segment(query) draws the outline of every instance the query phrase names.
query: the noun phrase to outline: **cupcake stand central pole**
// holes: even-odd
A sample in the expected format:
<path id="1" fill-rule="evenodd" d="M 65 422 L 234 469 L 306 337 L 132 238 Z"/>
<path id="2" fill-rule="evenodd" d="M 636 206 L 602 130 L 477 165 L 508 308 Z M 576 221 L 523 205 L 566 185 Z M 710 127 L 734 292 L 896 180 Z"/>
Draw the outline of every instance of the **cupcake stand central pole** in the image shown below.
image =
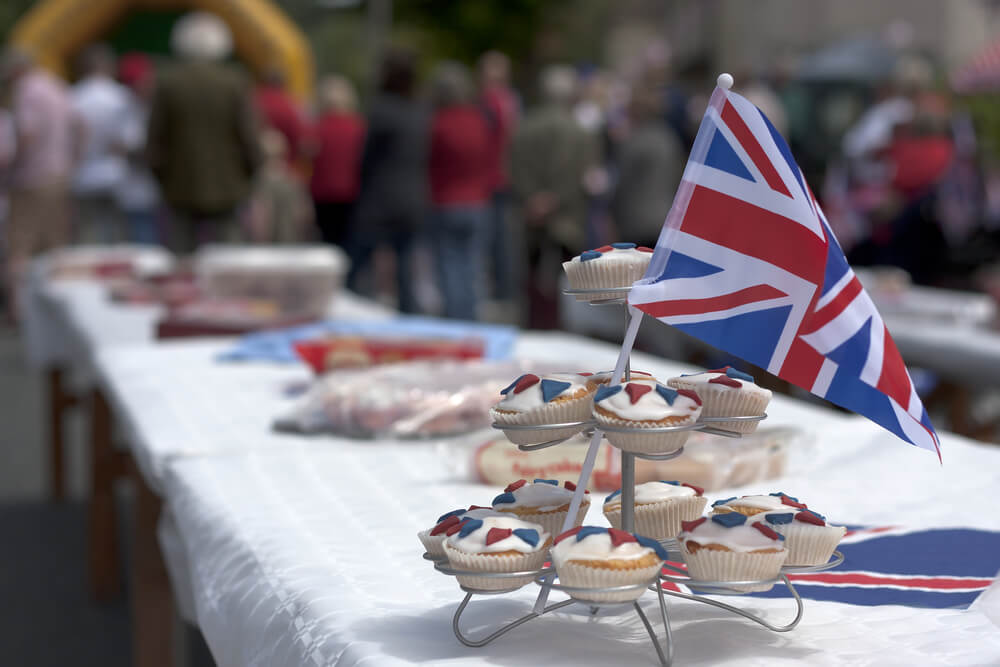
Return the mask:
<path id="1" fill-rule="evenodd" d="M 453 632 L 460 642 L 469 647 L 481 647 L 528 621 L 576 602 L 588 605 L 595 615 L 603 605 L 620 603 L 592 602 L 587 597 L 596 594 L 619 594 L 629 590 L 649 590 L 656 594 L 664 634 L 661 642 L 637 599 L 630 603 L 651 639 L 659 664 L 668 667 L 673 661 L 673 641 L 665 595 L 706 604 L 742 616 L 776 632 L 786 632 L 794 628 L 802 618 L 803 604 L 787 574 L 824 571 L 843 563 L 843 556 L 835 551 L 831 561 L 819 566 L 783 568 L 778 578 L 764 581 L 714 581 L 692 580 L 680 564 L 684 556 L 675 540 L 665 540 L 660 543 L 671 553 L 671 562 L 664 563 L 664 569 L 655 580 L 634 585 L 591 589 L 574 588 L 557 582 L 558 576 L 551 567 L 529 572 L 488 572 L 459 570 L 427 553 L 424 557 L 435 561 L 435 569 L 444 574 L 459 577 L 460 585 L 465 594 L 453 617 Z M 535 582 L 541 589 L 532 611 L 484 636 L 476 638 L 468 636 L 460 626 L 461 617 L 474 595 L 494 595 L 512 592 L 523 586 L 526 578 Z M 784 584 L 795 600 L 796 614 L 792 621 L 784 625 L 774 625 L 752 612 L 704 596 L 709 595 L 739 595 L 743 586 Z M 598 290 L 566 290 L 567 294 L 589 297 L 592 305 L 624 304 L 624 340 L 610 384 L 627 383 L 631 380 L 630 355 L 642 317 L 641 311 L 633 312 L 627 301 L 628 288 L 605 289 Z M 622 529 L 634 534 L 635 474 L 635 457 L 652 460 L 671 460 L 684 452 L 682 448 L 666 454 L 636 454 L 621 450 L 621 487 Z M 584 490 L 588 485 L 603 434 L 610 426 L 597 427 L 594 421 L 578 423 L 582 430 L 595 429 L 563 530 L 568 530 L 580 507 Z M 717 422 L 756 421 L 766 419 L 766 415 L 700 419 L 696 424 L 645 429 L 644 433 L 694 430 L 730 437 L 741 437 L 738 433 L 714 426 Z M 494 424 L 495 428 L 510 430 L 535 430 L 543 434 L 547 429 L 564 428 L 575 424 L 558 424 L 537 426 Z M 488 589 L 470 588 L 460 582 L 467 576 L 497 580 L 496 586 Z M 569 438 L 561 438 L 536 444 L 519 446 L 524 452 L 559 445 Z M 553 589 L 569 595 L 569 599 L 547 605 L 548 594 Z M 674 586 L 664 589 L 666 583 L 688 586 L 692 593 L 681 592 Z M 607 298 L 607 291 L 616 293 L 615 297 Z"/>

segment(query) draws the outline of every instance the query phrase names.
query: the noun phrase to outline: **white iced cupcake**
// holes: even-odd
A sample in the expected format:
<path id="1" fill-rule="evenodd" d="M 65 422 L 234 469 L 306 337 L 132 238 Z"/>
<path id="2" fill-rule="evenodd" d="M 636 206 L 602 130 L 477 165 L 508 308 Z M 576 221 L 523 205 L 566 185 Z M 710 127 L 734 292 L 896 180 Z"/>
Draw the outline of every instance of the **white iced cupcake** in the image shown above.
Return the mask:
<path id="1" fill-rule="evenodd" d="M 800 566 L 812 566 L 827 563 L 846 532 L 846 527 L 829 525 L 823 516 L 811 510 L 786 508 L 786 511 L 772 511 L 762 514 L 763 520 L 776 532 L 785 537 L 785 545 L 789 553 L 785 565 Z"/>
<path id="2" fill-rule="evenodd" d="M 588 376 L 591 382 L 600 385 L 605 385 L 609 384 L 613 376 L 614 370 L 593 373 L 582 373 L 580 374 Z M 629 382 L 650 382 L 654 383 L 658 381 L 653 375 L 647 372 L 636 370 L 631 370 Z M 623 374 L 622 382 L 625 382 Z"/>
<path id="3" fill-rule="evenodd" d="M 638 247 L 633 243 L 616 243 L 584 252 L 563 264 L 571 289 L 595 289 L 629 287 L 644 275 L 653 253 L 652 248 Z M 599 292 L 594 294 L 578 295 L 576 299 L 586 301 L 626 296 L 624 292 Z"/>
<path id="4" fill-rule="evenodd" d="M 508 485 L 501 494 L 495 497 L 492 504 L 493 510 L 502 513 L 515 515 L 522 520 L 538 524 L 554 536 L 560 533 L 569 511 L 571 501 L 577 488 L 573 482 L 567 481 L 560 485 L 557 480 L 547 479 L 536 479 L 532 482 L 521 479 Z M 585 490 L 579 510 L 573 522 L 574 527 L 582 524 L 590 505 L 589 491 Z"/>
<path id="5" fill-rule="evenodd" d="M 772 392 L 755 384 L 752 376 L 727 366 L 723 368 L 687 375 L 682 375 L 668 380 L 666 385 L 678 389 L 686 389 L 696 392 L 703 402 L 702 417 L 758 416 L 763 415 L 771 399 Z M 748 434 L 756 431 L 759 421 L 713 422 L 712 427 Z"/>
<path id="6" fill-rule="evenodd" d="M 769 511 L 778 511 L 791 509 L 808 509 L 807 505 L 798 501 L 798 499 L 781 492 L 775 492 L 767 495 L 749 495 L 719 500 L 712 503 L 713 513 L 736 512 L 749 516 Z"/>
<path id="7" fill-rule="evenodd" d="M 695 580 L 710 581 L 751 581 L 777 579 L 788 554 L 783 544 L 784 538 L 764 522 L 755 517 L 750 518 L 737 512 L 726 512 L 683 523 L 681 532 L 678 537 L 690 577 Z M 746 592 L 767 591 L 774 583 L 732 586 L 733 589 Z M 690 584 L 697 587 L 696 581 Z"/>
<path id="8" fill-rule="evenodd" d="M 445 558 L 443 543 L 449 535 L 447 531 L 454 526 L 460 524 L 462 519 L 469 518 L 481 519 L 490 516 L 499 516 L 500 514 L 491 508 L 472 505 L 467 510 L 457 509 L 440 516 L 432 528 L 419 532 L 418 536 L 427 553 L 441 559 Z"/>
<path id="9" fill-rule="evenodd" d="M 591 399 L 596 385 L 585 376 L 575 373 L 559 373 L 543 376 L 524 374 L 500 392 L 503 397 L 491 410 L 492 420 L 502 426 L 543 425 L 582 422 L 589 420 Z M 570 437 L 584 429 L 582 425 L 559 429 L 531 430 L 503 429 L 505 434 L 511 442 L 522 445 L 537 444 L 551 440 Z"/>
<path id="10" fill-rule="evenodd" d="M 559 583 L 566 586 L 592 589 L 645 584 L 649 584 L 658 576 L 664 561 L 668 558 L 667 553 L 660 544 L 651 538 L 635 535 L 613 528 L 585 526 L 561 533 L 557 538 L 551 550 L 552 562 L 559 577 Z M 644 586 L 630 590 L 615 592 L 599 592 L 573 591 L 570 596 L 579 599 L 600 602 L 625 602 L 637 599 L 645 590 Z"/>
<path id="11" fill-rule="evenodd" d="M 534 577 L 534 572 L 542 568 L 546 559 L 552 536 L 539 525 L 508 516 L 494 516 L 481 519 L 462 519 L 458 528 L 444 541 L 444 549 L 450 565 L 455 569 L 480 572 L 507 573 L 530 571 L 526 576 L 500 578 L 465 575 L 457 576 L 459 583 L 465 587 L 486 590 L 511 590 L 530 583 Z"/>
<path id="12" fill-rule="evenodd" d="M 690 435 L 690 430 L 642 433 L 644 429 L 689 425 L 695 423 L 701 413 L 701 402 L 695 393 L 684 390 L 675 390 L 657 383 L 643 382 L 630 382 L 623 385 L 599 386 L 594 396 L 593 415 L 599 425 L 630 429 L 625 433 L 608 430 L 604 434 L 611 444 L 625 451 L 644 453 L 669 453 L 682 447 Z"/>
<path id="13" fill-rule="evenodd" d="M 675 537 L 680 531 L 682 522 L 696 519 L 701 515 L 707 501 L 703 496 L 703 488 L 676 481 L 665 481 L 661 480 L 635 485 L 634 525 L 636 533 L 659 540 Z M 603 513 L 614 528 L 621 528 L 621 489 L 615 491 L 606 498 L 603 505 Z"/>

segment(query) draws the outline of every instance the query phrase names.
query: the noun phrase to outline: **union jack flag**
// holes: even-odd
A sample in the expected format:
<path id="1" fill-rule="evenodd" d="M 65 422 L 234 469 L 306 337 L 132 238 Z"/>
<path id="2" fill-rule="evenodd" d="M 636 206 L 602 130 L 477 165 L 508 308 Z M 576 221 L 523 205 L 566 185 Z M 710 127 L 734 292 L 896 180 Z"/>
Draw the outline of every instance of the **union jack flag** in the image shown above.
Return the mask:
<path id="1" fill-rule="evenodd" d="M 843 565 L 831 571 L 788 575 L 802 597 L 864 606 L 895 605 L 930 608 L 966 608 L 993 583 L 1000 567 L 1000 533 L 966 528 L 920 529 L 883 526 L 851 528 L 838 547 L 845 557 Z M 766 597 L 790 597 L 790 591 L 779 583 L 768 592 L 751 594 Z M 690 589 L 682 584 L 664 583 L 668 589 L 689 593 Z"/>
<path id="2" fill-rule="evenodd" d="M 940 453 L 937 436 L 901 358 L 874 304 L 851 269 L 825 217 L 783 138 L 759 109 L 744 98 L 718 86 L 712 96 L 677 193 L 644 278 L 633 286 L 628 302 L 645 313 L 852 411 L 862 414 L 913 445 Z"/>

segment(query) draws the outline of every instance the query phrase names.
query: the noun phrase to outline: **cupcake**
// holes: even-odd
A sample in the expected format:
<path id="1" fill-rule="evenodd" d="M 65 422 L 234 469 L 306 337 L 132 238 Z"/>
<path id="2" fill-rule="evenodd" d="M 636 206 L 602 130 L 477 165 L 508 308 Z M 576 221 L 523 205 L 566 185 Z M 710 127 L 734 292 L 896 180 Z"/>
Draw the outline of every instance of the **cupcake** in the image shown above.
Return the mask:
<path id="1" fill-rule="evenodd" d="M 539 524 L 548 532 L 554 536 L 560 533 L 569 511 L 570 504 L 577 487 L 574 483 L 566 480 L 561 487 L 557 480 L 549 479 L 536 479 L 532 482 L 521 479 L 508 485 L 501 494 L 494 498 L 492 508 L 498 512 L 515 515 L 522 520 Z M 574 527 L 582 524 L 590 505 L 589 491 L 585 491 L 579 510 L 573 522 Z"/>
<path id="2" fill-rule="evenodd" d="M 664 561 L 668 558 L 667 551 L 654 539 L 629 533 L 613 528 L 582 526 L 562 533 L 556 539 L 551 551 L 552 560 L 561 585 L 580 588 L 602 588 L 635 585 L 636 589 L 614 592 L 589 593 L 585 591 L 574 591 L 571 596 L 578 599 L 599 602 L 626 602 L 635 600 L 646 590 L 646 586 L 658 577 Z"/>
<path id="3" fill-rule="evenodd" d="M 447 537 L 446 531 L 453 526 L 459 524 L 462 519 L 469 518 L 480 519 L 489 516 L 497 516 L 501 514 L 490 508 L 473 505 L 466 510 L 459 509 L 449 512 L 439 517 L 434 527 L 418 533 L 418 537 L 423 545 L 427 553 L 439 559 L 445 559 L 443 543 Z"/>
<path id="4" fill-rule="evenodd" d="M 491 516 L 480 519 L 465 518 L 447 530 L 448 536 L 443 545 L 449 564 L 457 570 L 494 573 L 531 571 L 533 573 L 518 577 L 480 577 L 473 575 L 458 575 L 457 579 L 462 586 L 475 589 L 498 591 L 515 589 L 530 583 L 534 577 L 534 572 L 542 568 L 546 559 L 552 536 L 540 526 L 511 516 Z"/>
<path id="5" fill-rule="evenodd" d="M 683 523 L 679 539 L 689 575 L 694 580 L 711 581 L 749 581 L 777 579 L 789 552 L 784 546 L 784 538 L 758 517 L 749 517 L 736 512 L 728 512 Z M 731 589 L 747 592 L 768 591 L 774 583 L 735 586 Z M 696 582 L 692 581 L 690 585 L 697 587 Z"/>
<path id="6" fill-rule="evenodd" d="M 750 495 L 719 500 L 712 503 L 713 513 L 736 512 L 749 516 L 768 511 L 795 509 L 807 509 L 807 505 L 799 502 L 797 498 L 787 495 L 780 491 L 766 495 Z"/>
<path id="7" fill-rule="evenodd" d="M 752 376 L 727 366 L 723 368 L 689 375 L 682 375 L 668 380 L 667 385 L 676 389 L 684 389 L 696 392 L 703 402 L 702 417 L 756 416 L 763 415 L 772 395 L 771 391 L 757 386 Z M 712 423 L 713 427 L 745 434 L 754 433 L 760 421 L 733 421 Z"/>
<path id="8" fill-rule="evenodd" d="M 634 282 L 643 277 L 653 253 L 652 249 L 645 247 L 638 247 L 633 243 L 616 243 L 585 252 L 562 264 L 566 272 L 569 285 L 572 289 L 595 289 L 631 287 Z M 625 292 L 600 292 L 591 294 L 577 295 L 577 299 L 586 301 L 621 297 L 625 296 Z"/>
<path id="9" fill-rule="evenodd" d="M 651 481 L 635 486 L 634 526 L 636 533 L 660 540 L 674 537 L 681 531 L 681 522 L 699 518 L 707 501 L 703 496 L 703 488 L 676 481 Z M 614 528 L 621 528 L 621 491 L 617 490 L 605 498 L 603 506 L 604 515 Z"/>
<path id="10" fill-rule="evenodd" d="M 522 375 L 500 392 L 503 397 L 491 410 L 491 417 L 502 429 L 504 425 L 524 426 L 584 422 L 590 419 L 590 400 L 596 385 L 585 376 L 574 373 L 558 373 L 542 377 L 532 374 Z M 543 442 L 569 437 L 583 430 L 584 424 L 558 429 L 523 430 L 503 429 L 510 442 L 521 445 L 539 444 Z"/>
<path id="11" fill-rule="evenodd" d="M 690 434 L 690 430 L 642 433 L 643 429 L 689 425 L 695 423 L 701 413 L 701 402 L 697 394 L 686 390 L 675 390 L 658 383 L 642 382 L 630 382 L 624 385 L 598 386 L 594 398 L 593 415 L 599 425 L 635 429 L 630 432 L 621 433 L 611 430 L 605 431 L 605 435 L 611 444 L 625 451 L 644 453 L 669 453 L 683 446 Z"/>
<path id="12" fill-rule="evenodd" d="M 825 517 L 811 510 L 786 508 L 789 511 L 770 511 L 762 514 L 763 520 L 776 532 L 785 537 L 785 546 L 789 553 L 785 564 L 792 566 L 813 566 L 827 563 L 840 541 L 846 533 L 846 527 L 830 525 L 826 522 Z"/>
<path id="13" fill-rule="evenodd" d="M 588 376 L 591 382 L 598 385 L 605 385 L 610 384 L 614 371 L 612 370 L 595 373 L 579 373 L 582 375 Z M 651 374 L 647 372 L 636 370 L 630 370 L 630 382 L 657 382 L 657 379 Z M 622 382 L 625 382 L 623 374 Z"/>

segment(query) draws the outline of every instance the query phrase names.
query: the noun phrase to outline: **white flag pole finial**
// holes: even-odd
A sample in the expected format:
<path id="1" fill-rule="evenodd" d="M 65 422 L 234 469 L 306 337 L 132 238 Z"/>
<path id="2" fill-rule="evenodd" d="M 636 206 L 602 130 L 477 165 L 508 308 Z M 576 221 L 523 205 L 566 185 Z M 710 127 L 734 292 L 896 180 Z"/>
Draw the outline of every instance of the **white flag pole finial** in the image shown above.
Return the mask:
<path id="1" fill-rule="evenodd" d="M 728 90 L 733 86 L 734 80 L 731 74 L 727 73 L 723 73 L 718 76 L 717 81 L 717 85 L 722 88 Z"/>

